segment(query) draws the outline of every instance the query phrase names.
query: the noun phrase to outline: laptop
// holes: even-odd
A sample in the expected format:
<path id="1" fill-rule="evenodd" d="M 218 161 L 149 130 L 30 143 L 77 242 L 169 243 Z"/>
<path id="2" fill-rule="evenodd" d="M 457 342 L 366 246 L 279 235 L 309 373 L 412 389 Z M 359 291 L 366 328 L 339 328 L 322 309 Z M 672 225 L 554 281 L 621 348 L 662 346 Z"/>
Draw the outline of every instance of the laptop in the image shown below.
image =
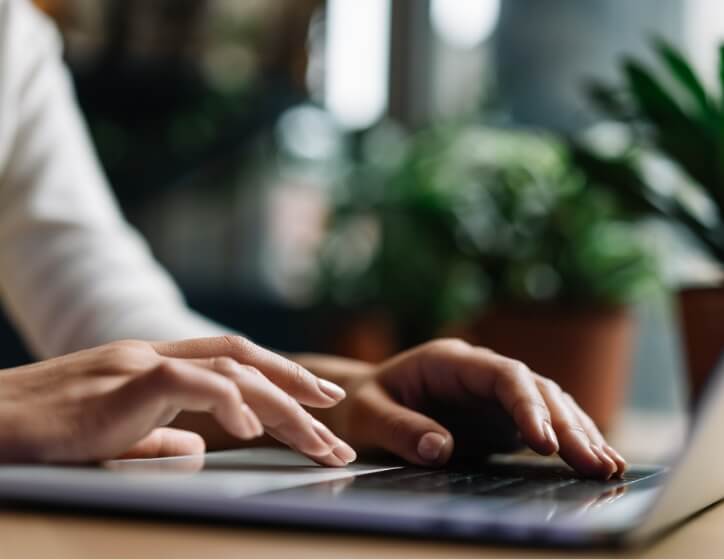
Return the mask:
<path id="1" fill-rule="evenodd" d="M 650 539 L 724 497 L 724 475 L 720 473 L 724 455 L 720 437 L 724 424 L 724 361 L 713 375 L 693 419 L 686 443 L 676 459 L 667 465 L 633 465 L 622 479 L 605 482 L 583 479 L 558 460 L 524 455 L 496 455 L 477 467 L 452 467 L 441 471 L 394 464 L 356 464 L 340 469 L 322 468 L 289 451 L 278 449 L 251 449 L 163 459 L 111 461 L 100 467 L 0 466 L 0 498 L 7 502 L 40 503 L 56 506 L 216 519 L 257 525 L 266 524 L 413 535 L 428 538 L 459 539 L 562 546 L 605 546 L 633 544 Z"/>

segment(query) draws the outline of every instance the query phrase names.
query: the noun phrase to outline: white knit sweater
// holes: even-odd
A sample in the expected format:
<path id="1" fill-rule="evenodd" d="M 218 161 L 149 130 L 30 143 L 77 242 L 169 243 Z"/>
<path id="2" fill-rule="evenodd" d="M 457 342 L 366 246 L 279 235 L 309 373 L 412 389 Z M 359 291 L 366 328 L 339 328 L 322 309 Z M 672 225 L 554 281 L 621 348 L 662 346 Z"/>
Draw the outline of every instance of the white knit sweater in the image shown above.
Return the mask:
<path id="1" fill-rule="evenodd" d="M 225 330 L 188 310 L 176 286 L 153 258 L 146 244 L 123 218 L 100 169 L 75 102 L 69 79 L 61 58 L 61 44 L 55 28 L 26 0 L 0 0 L 0 299 L 32 350 L 43 358 L 121 338 L 172 339 L 217 334 Z"/>

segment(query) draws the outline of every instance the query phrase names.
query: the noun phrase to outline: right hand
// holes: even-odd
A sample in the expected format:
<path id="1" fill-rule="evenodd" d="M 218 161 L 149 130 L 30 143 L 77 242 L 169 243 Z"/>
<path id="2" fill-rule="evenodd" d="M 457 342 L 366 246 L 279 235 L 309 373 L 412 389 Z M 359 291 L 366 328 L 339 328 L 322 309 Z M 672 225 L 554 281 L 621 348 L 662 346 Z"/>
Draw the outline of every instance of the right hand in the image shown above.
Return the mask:
<path id="1" fill-rule="evenodd" d="M 0 371 L 0 462 L 88 462 L 124 457 L 153 457 L 202 453 L 205 448 L 204 440 L 196 433 L 165 427 L 182 411 L 208 411 L 231 436 L 246 440 L 258 437 L 265 431 L 274 438 L 325 466 L 343 466 L 355 459 L 355 451 L 300 406 L 331 407 L 345 397 L 344 391 L 335 385 L 321 380 L 297 364 L 239 337 L 230 336 L 175 342 L 122 341 L 29 365 Z"/>

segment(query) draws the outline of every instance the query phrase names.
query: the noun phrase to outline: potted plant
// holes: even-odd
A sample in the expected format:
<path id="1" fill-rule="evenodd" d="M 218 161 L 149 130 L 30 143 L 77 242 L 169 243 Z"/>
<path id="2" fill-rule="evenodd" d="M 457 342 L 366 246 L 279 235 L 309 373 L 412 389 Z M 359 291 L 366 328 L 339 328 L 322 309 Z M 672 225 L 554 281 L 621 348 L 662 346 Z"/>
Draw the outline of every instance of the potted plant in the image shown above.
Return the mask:
<path id="1" fill-rule="evenodd" d="M 468 126 L 437 129 L 419 133 L 408 144 L 403 157 L 386 166 L 362 165 L 341 191 L 330 221 L 329 233 L 321 253 L 321 293 L 339 307 L 354 310 L 373 309 L 386 313 L 398 333 L 407 333 L 403 345 L 438 334 L 456 335 L 526 362 L 537 371 L 556 380 L 580 401 L 602 427 L 608 427 L 625 391 L 634 329 L 627 303 L 652 279 L 650 261 L 632 234 L 631 227 L 618 219 L 613 197 L 599 189 L 593 189 L 569 161 L 567 147 L 555 138 L 541 133 Z"/>
<path id="2" fill-rule="evenodd" d="M 631 142 L 617 153 L 603 156 L 589 146 L 579 143 L 573 147 L 574 158 L 592 180 L 616 192 L 633 213 L 644 216 L 658 216 L 687 230 L 720 266 L 724 263 L 724 94 L 724 46 L 720 49 L 721 91 L 708 90 L 681 53 L 665 41 L 657 40 L 654 46 L 661 68 L 660 72 L 636 60 L 628 59 L 622 63 L 623 86 L 613 88 L 597 83 L 590 87 L 592 97 L 605 114 L 625 125 Z M 698 396 L 708 374 L 712 371 L 724 348 L 724 284 L 719 280 L 709 285 L 685 286 L 679 291 L 680 312 L 693 400 Z M 664 185 L 660 173 L 652 173 L 651 163 L 662 157 L 673 164 L 675 183 Z"/>

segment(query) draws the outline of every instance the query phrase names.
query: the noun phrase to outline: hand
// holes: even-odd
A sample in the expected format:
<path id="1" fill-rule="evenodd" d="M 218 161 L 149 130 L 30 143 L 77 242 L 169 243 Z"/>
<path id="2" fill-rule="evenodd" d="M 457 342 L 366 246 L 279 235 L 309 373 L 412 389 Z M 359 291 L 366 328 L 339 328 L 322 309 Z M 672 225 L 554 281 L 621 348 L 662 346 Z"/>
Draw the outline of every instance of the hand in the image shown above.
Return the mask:
<path id="1" fill-rule="evenodd" d="M 552 381 L 532 372 L 524 364 L 458 340 L 437 340 L 401 354 L 378 366 L 364 368 L 363 374 L 346 377 L 348 399 L 327 413 L 341 435 L 358 449 L 383 449 L 418 465 L 437 466 L 446 464 L 452 456 L 477 457 L 497 451 L 510 451 L 522 441 L 538 453 L 549 455 L 558 452 L 563 459 L 583 475 L 602 478 L 622 475 L 626 467 L 624 459 L 608 445 L 592 421 L 571 398 Z M 333 362 L 322 360 L 317 371 L 335 379 Z"/>
<path id="2" fill-rule="evenodd" d="M 166 427 L 182 410 L 210 412 L 224 429 L 234 437 L 244 440 L 258 437 L 264 432 L 324 465 L 343 466 L 355 458 L 354 451 L 305 410 L 300 403 L 313 407 L 331 407 L 346 396 L 340 387 L 319 379 L 298 365 L 239 337 L 222 337 L 178 342 L 151 343 L 136 341 L 120 342 L 23 367 L 0 371 L 0 461 L 80 462 L 97 461 L 119 457 L 147 457 L 202 453 L 206 446 L 199 434 Z"/>

